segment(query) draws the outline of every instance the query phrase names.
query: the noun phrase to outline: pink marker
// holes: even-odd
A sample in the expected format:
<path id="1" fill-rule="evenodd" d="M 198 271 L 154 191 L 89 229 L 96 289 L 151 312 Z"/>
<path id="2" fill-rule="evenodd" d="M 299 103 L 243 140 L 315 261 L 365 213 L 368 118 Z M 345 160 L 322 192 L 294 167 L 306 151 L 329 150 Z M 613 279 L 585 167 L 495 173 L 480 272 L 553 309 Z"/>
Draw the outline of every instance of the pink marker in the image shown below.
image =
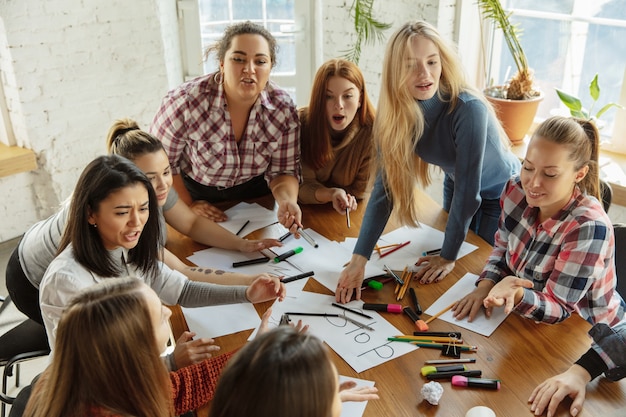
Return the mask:
<path id="1" fill-rule="evenodd" d="M 368 303 L 364 303 L 363 305 L 363 309 L 366 310 L 370 310 L 387 312 L 394 313 L 402 313 L 402 306 L 398 304 L 384 304 Z"/>
<path id="2" fill-rule="evenodd" d="M 452 377 L 451 383 L 455 386 L 485 388 L 499 390 L 501 385 L 500 380 L 468 377 L 457 375 Z"/>

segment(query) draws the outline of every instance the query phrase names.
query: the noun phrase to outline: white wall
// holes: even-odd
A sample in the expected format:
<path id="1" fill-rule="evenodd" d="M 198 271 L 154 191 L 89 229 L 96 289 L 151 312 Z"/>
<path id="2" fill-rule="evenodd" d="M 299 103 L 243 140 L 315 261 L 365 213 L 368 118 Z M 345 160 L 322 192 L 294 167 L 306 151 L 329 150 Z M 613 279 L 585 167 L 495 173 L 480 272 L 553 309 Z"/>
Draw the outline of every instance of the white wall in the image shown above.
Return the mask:
<path id="1" fill-rule="evenodd" d="M 81 0 L 11 1 L 1 0 L 0 5 L 0 70 L 14 129 L 19 143 L 34 150 L 38 161 L 38 170 L 0 179 L 0 242 L 19 236 L 33 223 L 51 214 L 61 202 L 70 195 L 76 180 L 85 165 L 96 156 L 105 153 L 104 139 L 111 122 L 119 117 L 131 117 L 147 128 L 162 97 L 171 85 L 179 82 L 181 75 L 174 0 L 111 0 L 104 2 Z M 454 0 L 378 0 L 376 15 L 380 20 L 394 23 L 387 35 L 409 19 L 423 19 L 437 25 L 442 33 L 451 38 L 454 32 Z M 341 56 L 354 39 L 348 15 L 352 0 L 319 0 L 322 20 L 316 25 L 323 32 L 320 63 L 329 58 Z M 378 96 L 380 75 L 384 46 L 364 46 L 360 64 L 375 103 Z"/>

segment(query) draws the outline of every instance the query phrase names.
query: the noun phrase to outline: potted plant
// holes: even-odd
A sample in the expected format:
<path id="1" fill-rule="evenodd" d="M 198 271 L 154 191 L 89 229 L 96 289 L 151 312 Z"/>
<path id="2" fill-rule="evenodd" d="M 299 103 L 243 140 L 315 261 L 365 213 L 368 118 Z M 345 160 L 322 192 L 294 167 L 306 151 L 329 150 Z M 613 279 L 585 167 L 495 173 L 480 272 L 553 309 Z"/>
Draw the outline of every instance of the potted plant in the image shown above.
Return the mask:
<path id="1" fill-rule="evenodd" d="M 543 98 L 543 94 L 534 88 L 532 72 L 528 65 L 525 53 L 519 41 L 519 34 L 518 27 L 509 21 L 510 13 L 505 12 L 499 0 L 478 0 L 478 4 L 484 18 L 492 21 L 502 31 L 504 39 L 518 70 L 511 79 L 502 86 L 491 86 L 485 89 L 485 94 L 488 100 L 492 103 L 508 137 L 513 144 L 519 143 L 523 140 L 535 117 L 539 103 Z"/>

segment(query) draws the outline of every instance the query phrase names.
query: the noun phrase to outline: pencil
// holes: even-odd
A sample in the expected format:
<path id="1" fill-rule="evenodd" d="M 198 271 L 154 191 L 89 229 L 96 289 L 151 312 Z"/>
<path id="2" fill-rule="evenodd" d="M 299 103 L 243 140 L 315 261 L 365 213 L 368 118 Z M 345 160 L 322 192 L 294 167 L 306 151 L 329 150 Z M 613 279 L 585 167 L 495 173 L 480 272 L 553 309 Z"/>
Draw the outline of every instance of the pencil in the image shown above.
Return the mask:
<path id="1" fill-rule="evenodd" d="M 409 244 L 410 244 L 410 241 L 406 241 L 406 242 L 400 244 L 384 253 L 383 252 L 380 256 L 380 258 L 382 258 L 396 251 Z"/>
<path id="2" fill-rule="evenodd" d="M 427 324 L 429 323 L 440 316 L 448 311 L 455 305 L 457 301 L 455 301 L 445 308 L 429 318 L 424 322 Z"/>
<path id="3" fill-rule="evenodd" d="M 410 286 L 410 273 L 408 270 L 408 266 L 405 266 L 401 278 L 404 282 L 404 284 L 400 289 L 397 297 L 397 301 L 399 301 L 403 299 L 409 286 Z"/>
<path id="4" fill-rule="evenodd" d="M 250 222 L 250 220 L 247 220 L 241 227 L 236 234 L 238 237 L 240 234 L 244 229 Z"/>
<path id="5" fill-rule="evenodd" d="M 346 212 L 346 216 L 347 228 L 349 228 L 351 227 L 350 218 L 350 211 L 348 207 L 346 207 L 345 212 Z"/>

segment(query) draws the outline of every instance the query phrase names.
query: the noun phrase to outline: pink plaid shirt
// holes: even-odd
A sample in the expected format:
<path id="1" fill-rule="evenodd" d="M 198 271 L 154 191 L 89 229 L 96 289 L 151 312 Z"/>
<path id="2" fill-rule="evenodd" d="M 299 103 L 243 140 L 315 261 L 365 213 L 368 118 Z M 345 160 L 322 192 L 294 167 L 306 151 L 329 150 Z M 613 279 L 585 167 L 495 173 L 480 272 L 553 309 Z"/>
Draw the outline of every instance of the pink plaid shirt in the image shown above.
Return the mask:
<path id="1" fill-rule="evenodd" d="M 151 133 L 161 140 L 166 151 L 174 174 L 184 173 L 196 182 L 208 186 L 228 188 L 241 184 L 263 173 L 268 183 L 279 175 L 291 175 L 301 181 L 299 133 L 300 126 L 295 105 L 287 93 L 269 81 L 251 109 L 247 125 L 238 144 L 235 139 L 222 85 L 215 83 L 213 73 L 190 81 L 169 92 L 163 100 L 150 128 Z"/>
<path id="2" fill-rule="evenodd" d="M 497 282 L 509 275 L 532 280 L 534 289 L 524 289 L 524 296 L 513 310 L 528 318 L 547 323 L 555 323 L 566 319 L 574 311 L 591 323 L 617 324 L 624 316 L 624 311 L 620 306 L 621 298 L 615 290 L 616 280 L 614 258 L 614 236 L 611 222 L 598 200 L 583 194 L 576 188 L 568 204 L 556 215 L 540 224 L 537 223 L 538 209 L 528 205 L 518 177 L 509 181 L 504 190 L 501 198 L 502 212 L 493 250 L 479 279 L 489 279 Z"/>

